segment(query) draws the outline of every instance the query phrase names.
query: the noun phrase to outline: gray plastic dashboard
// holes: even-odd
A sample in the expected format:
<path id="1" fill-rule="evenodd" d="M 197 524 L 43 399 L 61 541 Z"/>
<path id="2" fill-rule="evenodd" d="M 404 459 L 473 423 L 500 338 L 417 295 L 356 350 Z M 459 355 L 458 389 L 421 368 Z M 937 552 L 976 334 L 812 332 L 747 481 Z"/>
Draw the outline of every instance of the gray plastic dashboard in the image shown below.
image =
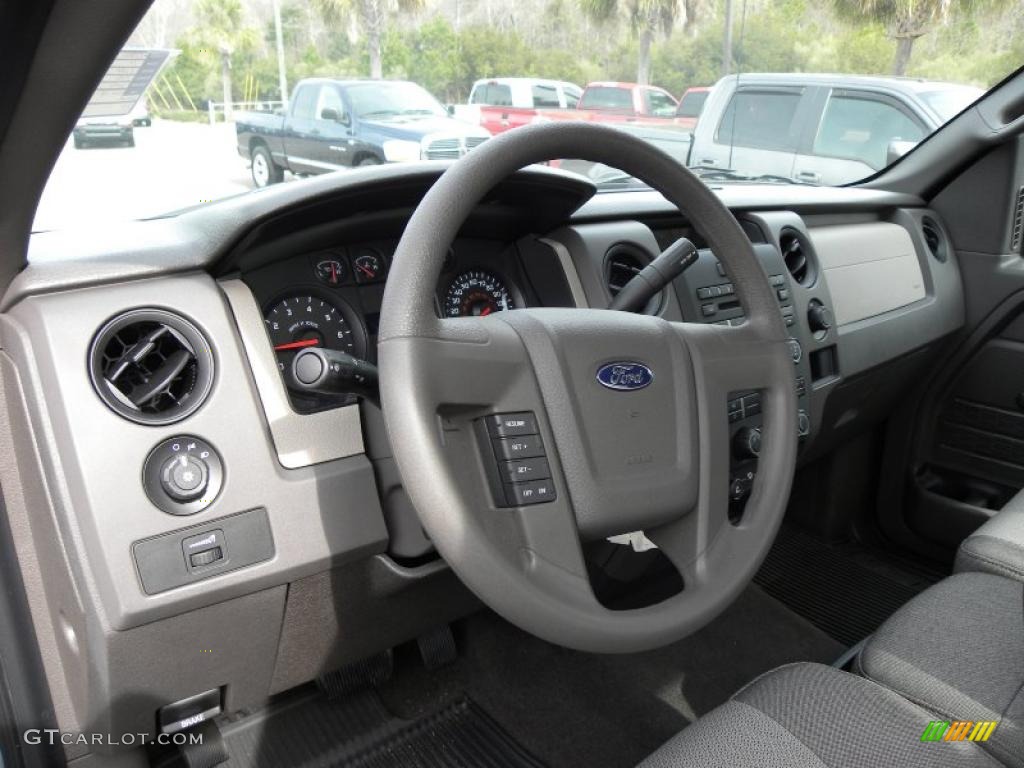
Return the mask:
<path id="1" fill-rule="evenodd" d="M 280 263 L 327 246 L 395 236 L 409 207 L 344 216 L 363 192 L 414 202 L 439 171 L 436 166 L 393 167 L 310 179 L 165 219 L 127 224 L 86 237 L 44 232 L 33 237 L 31 262 L 0 302 L 0 378 L 17 455 L 13 464 L 0 464 L 0 482 L 34 489 L 22 507 L 19 552 L 38 561 L 34 614 L 52 687 L 60 679 L 71 693 L 64 720 L 96 720 L 103 702 L 140 688 L 158 705 L 210 688 L 210 679 L 236 694 L 229 702 L 248 705 L 271 692 L 275 663 L 310 655 L 311 633 L 288 634 L 289 600 L 285 587 L 388 552 L 397 516 L 410 516 L 377 414 L 351 404 L 300 416 L 290 408 L 260 319 L 266 299 L 256 276 Z M 920 226 L 923 215 L 941 221 L 915 198 L 876 191 L 756 185 L 724 187 L 718 191 L 766 255 L 766 270 L 784 278 L 794 337 L 801 343 L 812 432 L 803 452 L 804 461 L 823 452 L 868 418 L 865 397 L 896 366 L 902 378 L 916 369 L 906 361 L 963 325 L 963 298 L 954 248 L 939 262 L 928 249 Z M 700 222 L 690 222 L 655 193 L 638 191 L 594 195 L 591 186 L 556 172 L 531 169 L 520 177 L 526 193 L 505 192 L 499 201 L 510 211 L 483 223 L 495 236 L 493 252 L 481 249 L 482 259 L 513 258 L 529 302 L 598 307 L 607 306 L 606 254 L 624 242 L 652 256 L 680 233 L 699 240 Z M 158 427 L 135 424 L 115 414 L 96 396 L 85 362 L 94 332 L 118 312 L 141 307 L 161 308 L 188 318 L 210 340 L 217 371 L 208 401 L 181 423 Z M 803 285 L 786 275 L 777 244 L 786 228 L 805 234 L 814 249 L 816 231 L 840 227 L 854 252 L 859 229 L 885 224 L 904 232 L 921 280 L 921 296 L 887 311 L 835 327 L 821 338 L 812 333 L 805 318 L 812 299 L 834 308 L 835 299 L 825 269 Z M 200 513 L 189 518 L 164 514 L 149 501 L 140 482 L 144 460 L 154 446 L 175 436 L 198 437 L 215 447 L 225 466 L 224 490 Z M 253 559 L 150 590 L 133 554 L 141 541 L 155 547 L 170 536 L 174 545 L 220 530 L 230 543 L 236 521 L 255 511 L 262 534 Z M 729 278 L 714 273 L 714 255 L 704 252 L 702 269 L 686 274 L 661 298 L 657 311 L 670 320 L 729 322 L 725 314 L 703 316 L 700 290 Z M 160 626 L 171 636 L 205 638 L 214 630 L 251 650 L 235 662 L 188 671 L 192 649 L 169 647 L 157 638 Z M 516 217 L 515 206 L 549 186 L 555 218 Z M 125 706 L 107 713 L 109 729 L 148 727 Z M 153 659 L 151 668 L 127 677 L 116 669 L 117 660 L 135 656 Z M 834 365 L 816 376 L 810 356 L 830 348 Z M 318 592 L 321 612 L 343 597 Z M 426 554 L 430 542 L 418 541 L 410 554 Z M 369 590 L 367 583 L 353 582 L 347 590 Z M 421 572 L 436 575 L 436 563 Z"/>

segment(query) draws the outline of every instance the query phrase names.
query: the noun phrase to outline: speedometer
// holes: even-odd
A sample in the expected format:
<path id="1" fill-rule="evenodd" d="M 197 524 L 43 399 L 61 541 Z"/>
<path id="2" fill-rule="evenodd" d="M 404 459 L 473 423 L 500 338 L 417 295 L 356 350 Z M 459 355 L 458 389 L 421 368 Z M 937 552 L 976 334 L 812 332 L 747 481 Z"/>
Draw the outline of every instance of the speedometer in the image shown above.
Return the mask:
<path id="1" fill-rule="evenodd" d="M 265 315 L 265 323 L 281 369 L 285 371 L 299 350 L 309 347 L 318 347 L 342 351 L 356 355 L 353 329 L 342 313 L 333 303 L 314 295 L 287 296 L 269 308 Z"/>
<path id="2" fill-rule="evenodd" d="M 443 312 L 446 317 L 485 316 L 497 311 L 515 309 L 515 304 L 506 285 L 501 279 L 490 273 L 482 270 L 471 270 L 462 273 L 455 277 L 445 294 Z"/>

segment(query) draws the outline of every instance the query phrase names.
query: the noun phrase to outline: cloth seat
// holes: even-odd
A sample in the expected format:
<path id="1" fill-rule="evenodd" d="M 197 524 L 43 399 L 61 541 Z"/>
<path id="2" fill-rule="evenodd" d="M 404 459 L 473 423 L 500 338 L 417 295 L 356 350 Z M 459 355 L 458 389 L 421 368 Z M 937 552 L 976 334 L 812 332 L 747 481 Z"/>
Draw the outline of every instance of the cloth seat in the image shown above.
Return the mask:
<path id="1" fill-rule="evenodd" d="M 992 573 L 1019 580 L 1024 582 L 1024 490 L 1015 496 L 997 513 L 970 536 L 962 542 L 957 554 L 954 568 L 956 572 L 980 571 Z"/>
<path id="2" fill-rule="evenodd" d="M 891 691 L 858 676 L 819 664 L 801 663 L 778 668 L 752 682 L 729 700 L 682 731 L 643 762 L 640 768 L 871 768 L 909 766 L 916 768 L 994 768 L 1000 764 L 975 743 L 968 741 L 931 743 L 920 738 L 935 716 Z"/>
<path id="3" fill-rule="evenodd" d="M 856 668 L 863 676 L 886 687 L 939 716 L 942 721 L 1000 721 L 983 747 L 1009 767 L 1024 768 L 1024 583 L 988 573 L 974 572 L 955 574 L 921 593 L 890 617 L 869 640 L 857 658 Z"/>

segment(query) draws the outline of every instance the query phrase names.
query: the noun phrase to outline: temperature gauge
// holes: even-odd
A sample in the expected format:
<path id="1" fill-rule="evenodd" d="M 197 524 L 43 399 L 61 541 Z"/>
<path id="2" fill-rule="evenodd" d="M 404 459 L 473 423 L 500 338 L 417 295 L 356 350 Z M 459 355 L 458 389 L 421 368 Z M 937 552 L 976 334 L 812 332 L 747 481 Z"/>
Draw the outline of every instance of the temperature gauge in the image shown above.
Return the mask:
<path id="1" fill-rule="evenodd" d="M 365 283 L 377 280 L 383 275 L 384 269 L 384 264 L 383 257 L 375 251 L 369 250 L 363 250 L 353 260 L 354 272 L 357 283 Z"/>
<path id="2" fill-rule="evenodd" d="M 337 285 L 345 281 L 347 274 L 347 268 L 344 261 L 337 259 L 325 259 L 316 263 L 315 270 L 315 274 L 319 280 L 329 285 Z"/>

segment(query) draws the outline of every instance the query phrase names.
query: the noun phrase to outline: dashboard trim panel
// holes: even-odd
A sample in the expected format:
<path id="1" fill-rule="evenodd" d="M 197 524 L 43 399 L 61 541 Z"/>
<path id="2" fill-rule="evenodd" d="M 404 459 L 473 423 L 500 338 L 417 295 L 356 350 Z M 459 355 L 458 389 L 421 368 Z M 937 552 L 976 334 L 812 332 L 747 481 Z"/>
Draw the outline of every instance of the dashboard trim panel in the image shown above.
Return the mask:
<path id="1" fill-rule="evenodd" d="M 541 237 L 536 240 L 541 243 L 545 244 L 555 253 L 558 258 L 576 308 L 585 308 L 589 306 L 576 266 L 568 249 L 563 243 L 552 238 Z"/>
<path id="2" fill-rule="evenodd" d="M 840 327 L 910 305 L 926 297 L 922 271 L 910 234 L 906 228 L 894 222 L 879 222 L 811 227 L 809 233 L 832 295 L 835 320 Z"/>
<path id="3" fill-rule="evenodd" d="M 232 279 L 219 282 L 234 317 L 253 375 L 280 464 L 287 469 L 294 469 L 363 453 L 364 449 L 359 409 L 357 405 L 340 407 L 309 414 L 299 414 L 292 409 L 286 389 L 279 374 L 276 359 L 266 336 L 263 316 L 252 292 L 242 280 Z"/>

